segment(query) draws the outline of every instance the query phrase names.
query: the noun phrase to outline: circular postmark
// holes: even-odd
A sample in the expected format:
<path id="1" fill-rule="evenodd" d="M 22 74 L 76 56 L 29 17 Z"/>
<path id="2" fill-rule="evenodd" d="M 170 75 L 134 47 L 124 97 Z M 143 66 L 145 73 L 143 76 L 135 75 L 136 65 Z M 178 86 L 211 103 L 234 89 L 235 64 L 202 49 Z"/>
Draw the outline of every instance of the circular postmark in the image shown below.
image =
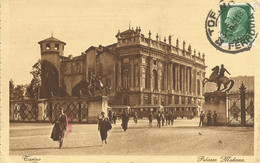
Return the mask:
<path id="1" fill-rule="evenodd" d="M 218 12 L 214 12 L 213 10 L 210 10 L 206 18 L 205 25 L 206 34 L 207 38 L 212 45 L 218 50 L 222 52 L 234 54 L 250 50 L 253 45 L 257 35 L 255 28 L 254 13 L 254 9 L 249 3 L 237 4 L 233 1 L 227 3 L 220 3 Z"/>

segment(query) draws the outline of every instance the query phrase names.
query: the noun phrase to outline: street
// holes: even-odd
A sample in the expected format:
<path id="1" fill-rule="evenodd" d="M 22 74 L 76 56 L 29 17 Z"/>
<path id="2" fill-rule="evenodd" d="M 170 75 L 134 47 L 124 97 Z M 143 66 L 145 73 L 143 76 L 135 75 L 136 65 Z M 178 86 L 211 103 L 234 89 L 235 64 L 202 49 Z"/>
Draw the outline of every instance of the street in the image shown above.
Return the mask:
<path id="1" fill-rule="evenodd" d="M 156 121 L 153 119 L 153 125 L 150 129 L 147 119 L 139 120 L 136 125 L 131 118 L 129 122 L 128 129 L 125 133 L 121 127 L 121 121 L 117 121 L 116 125 L 112 124 L 112 129 L 108 133 L 108 143 L 102 146 L 97 124 L 72 124 L 72 132 L 67 134 L 61 149 L 58 148 L 58 142 L 54 142 L 50 137 L 53 125 L 49 123 L 10 123 L 10 155 L 95 155 L 254 155 L 254 127 L 228 127 L 224 126 L 218 127 L 198 127 L 199 120 L 197 117 L 191 120 L 183 119 L 176 119 L 173 126 L 163 126 L 160 128 L 156 128 Z"/>

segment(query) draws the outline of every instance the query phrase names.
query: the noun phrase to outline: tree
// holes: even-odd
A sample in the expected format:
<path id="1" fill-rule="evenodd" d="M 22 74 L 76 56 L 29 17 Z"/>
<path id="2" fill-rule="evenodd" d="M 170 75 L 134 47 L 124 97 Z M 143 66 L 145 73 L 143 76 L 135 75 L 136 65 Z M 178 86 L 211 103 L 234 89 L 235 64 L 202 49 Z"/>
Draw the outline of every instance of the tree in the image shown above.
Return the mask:
<path id="1" fill-rule="evenodd" d="M 33 79 L 32 79 L 30 84 L 27 88 L 27 92 L 26 93 L 27 97 L 32 98 L 40 98 L 41 81 L 41 60 L 39 60 L 32 66 L 33 70 L 33 71 L 29 72 L 33 75 Z"/>
<path id="2" fill-rule="evenodd" d="M 10 100 L 19 100 L 24 99 L 25 95 L 26 85 L 17 85 L 16 88 L 12 79 L 9 81 L 9 94 Z"/>

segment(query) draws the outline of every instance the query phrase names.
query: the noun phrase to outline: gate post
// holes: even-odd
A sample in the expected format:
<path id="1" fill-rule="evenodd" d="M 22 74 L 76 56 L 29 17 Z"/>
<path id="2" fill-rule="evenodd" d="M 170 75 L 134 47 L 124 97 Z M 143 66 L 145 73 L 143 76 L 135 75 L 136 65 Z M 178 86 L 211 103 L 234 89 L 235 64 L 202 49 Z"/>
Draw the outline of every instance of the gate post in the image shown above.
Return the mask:
<path id="1" fill-rule="evenodd" d="M 245 106 L 245 92 L 246 88 L 243 83 L 242 83 L 239 89 L 240 89 L 240 96 L 241 100 L 240 98 L 241 104 L 241 126 L 245 126 L 246 125 L 246 121 Z"/>

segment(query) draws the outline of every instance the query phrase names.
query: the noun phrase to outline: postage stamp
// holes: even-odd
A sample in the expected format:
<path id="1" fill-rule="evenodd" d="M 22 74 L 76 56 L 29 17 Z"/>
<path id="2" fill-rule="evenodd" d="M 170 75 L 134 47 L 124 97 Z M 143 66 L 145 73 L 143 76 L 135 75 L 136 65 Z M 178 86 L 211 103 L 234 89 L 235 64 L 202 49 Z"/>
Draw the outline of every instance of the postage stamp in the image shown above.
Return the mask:
<path id="1" fill-rule="evenodd" d="M 209 41 L 215 48 L 223 52 L 228 53 L 234 54 L 250 50 L 257 36 L 255 29 L 254 15 L 255 9 L 251 4 L 247 3 L 236 3 L 233 1 L 226 3 L 220 2 L 218 13 L 211 10 L 209 12 L 205 24 L 206 34 Z"/>

